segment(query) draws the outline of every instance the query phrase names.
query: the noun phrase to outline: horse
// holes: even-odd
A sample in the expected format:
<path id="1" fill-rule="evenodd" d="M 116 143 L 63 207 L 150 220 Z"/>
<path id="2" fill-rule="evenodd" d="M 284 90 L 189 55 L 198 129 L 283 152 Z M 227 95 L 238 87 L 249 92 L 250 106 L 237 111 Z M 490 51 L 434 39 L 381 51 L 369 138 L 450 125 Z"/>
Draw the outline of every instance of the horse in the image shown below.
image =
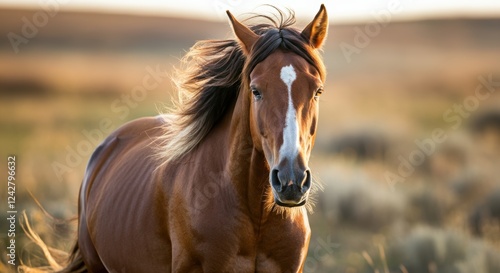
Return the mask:
<path id="1" fill-rule="evenodd" d="M 89 160 L 79 194 L 77 239 L 63 272 L 303 272 L 311 234 L 307 215 L 311 192 L 315 186 L 308 164 L 317 129 L 319 109 L 319 98 L 323 91 L 326 72 L 319 52 L 326 38 L 328 27 L 326 7 L 322 4 L 314 19 L 302 30 L 294 28 L 295 19 L 293 11 L 284 12 L 277 9 L 275 16 L 255 15 L 267 22 L 246 26 L 226 11 L 236 39 L 198 41 L 181 61 L 185 66 L 176 76 L 180 99 L 171 113 L 137 119 L 124 125 L 109 135 L 96 149 Z"/>

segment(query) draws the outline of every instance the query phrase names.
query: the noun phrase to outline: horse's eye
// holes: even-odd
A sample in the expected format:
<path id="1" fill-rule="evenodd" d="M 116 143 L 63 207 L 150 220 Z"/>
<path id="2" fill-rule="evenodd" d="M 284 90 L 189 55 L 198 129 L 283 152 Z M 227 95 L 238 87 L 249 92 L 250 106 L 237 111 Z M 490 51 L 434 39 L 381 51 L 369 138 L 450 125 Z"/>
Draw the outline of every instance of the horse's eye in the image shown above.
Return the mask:
<path id="1" fill-rule="evenodd" d="M 262 95 L 261 94 L 256 88 L 252 88 L 252 93 L 255 99 L 256 100 L 260 100 L 262 99 Z"/>
<path id="2" fill-rule="evenodd" d="M 323 92 L 323 88 L 318 88 L 320 89 L 316 90 L 314 97 L 316 99 L 318 99 L 321 95 Z"/>

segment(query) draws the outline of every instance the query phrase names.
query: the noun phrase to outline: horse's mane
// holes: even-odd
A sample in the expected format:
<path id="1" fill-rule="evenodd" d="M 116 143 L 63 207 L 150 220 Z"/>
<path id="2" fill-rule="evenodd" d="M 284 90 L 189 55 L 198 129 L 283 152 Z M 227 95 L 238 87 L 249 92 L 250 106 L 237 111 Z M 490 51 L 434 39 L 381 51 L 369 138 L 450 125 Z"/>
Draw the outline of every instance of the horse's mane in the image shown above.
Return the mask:
<path id="1" fill-rule="evenodd" d="M 233 39 L 219 40 L 206 40 L 197 42 L 181 60 L 181 67 L 177 69 L 173 79 L 178 89 L 178 98 L 165 125 L 165 131 L 159 140 L 161 144 L 158 155 L 163 164 L 170 162 L 189 152 L 197 146 L 235 103 L 241 88 L 247 88 L 249 76 L 254 67 L 278 49 L 294 52 L 306 60 L 317 69 L 323 81 L 325 76 L 325 69 L 319 56 L 299 30 L 290 27 L 296 22 L 294 12 L 290 10 L 286 13 L 276 8 L 271 6 L 277 13 L 273 15 L 254 15 L 248 19 L 265 19 L 269 23 L 262 23 L 249 26 L 260 37 L 256 42 L 249 56 L 245 56 L 237 40 Z"/>

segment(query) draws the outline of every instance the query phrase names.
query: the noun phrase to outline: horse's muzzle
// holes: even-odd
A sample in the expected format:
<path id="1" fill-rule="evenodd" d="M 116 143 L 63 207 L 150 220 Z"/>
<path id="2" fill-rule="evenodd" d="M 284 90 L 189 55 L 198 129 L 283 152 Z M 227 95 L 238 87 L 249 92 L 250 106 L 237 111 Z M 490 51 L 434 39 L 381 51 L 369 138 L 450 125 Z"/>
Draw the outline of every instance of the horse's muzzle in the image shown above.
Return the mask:
<path id="1" fill-rule="evenodd" d="M 311 186 L 311 174 L 309 169 L 304 170 L 288 168 L 278 169 L 280 168 L 274 168 L 270 174 L 270 180 L 276 204 L 287 207 L 292 207 L 301 206 L 305 204 L 307 200 L 308 192 Z"/>

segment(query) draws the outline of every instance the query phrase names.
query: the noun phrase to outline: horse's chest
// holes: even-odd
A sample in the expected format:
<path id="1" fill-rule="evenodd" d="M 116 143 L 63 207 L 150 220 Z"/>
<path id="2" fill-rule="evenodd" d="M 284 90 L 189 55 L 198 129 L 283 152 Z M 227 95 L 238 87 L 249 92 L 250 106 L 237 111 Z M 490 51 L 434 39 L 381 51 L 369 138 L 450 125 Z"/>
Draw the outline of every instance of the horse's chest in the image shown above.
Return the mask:
<path id="1" fill-rule="evenodd" d="M 219 272 L 300 272 L 301 265 L 305 259 L 309 242 L 310 232 L 306 216 L 292 220 L 280 217 L 274 217 L 257 226 L 246 215 L 236 215 L 232 218 L 227 218 L 215 225 L 205 223 L 198 231 L 198 241 L 197 245 L 198 253 L 204 257 L 204 269 L 209 268 Z"/>

